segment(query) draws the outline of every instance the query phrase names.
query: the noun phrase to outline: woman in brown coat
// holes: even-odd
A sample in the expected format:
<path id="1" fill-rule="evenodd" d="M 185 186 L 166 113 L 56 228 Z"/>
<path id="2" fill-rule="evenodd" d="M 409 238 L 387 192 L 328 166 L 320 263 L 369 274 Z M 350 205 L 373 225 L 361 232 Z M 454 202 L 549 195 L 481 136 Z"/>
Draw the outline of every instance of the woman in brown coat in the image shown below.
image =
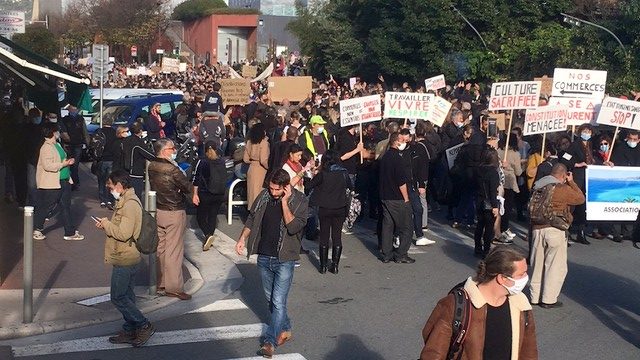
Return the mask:
<path id="1" fill-rule="evenodd" d="M 247 174 L 247 194 L 248 208 L 251 209 L 253 202 L 263 188 L 263 185 L 268 168 L 269 148 L 269 143 L 266 134 L 264 125 L 261 123 L 257 123 L 249 129 L 248 138 L 243 157 L 243 162 L 250 164 Z"/>
<path id="2" fill-rule="evenodd" d="M 476 278 L 468 278 L 464 285 L 464 289 L 468 297 L 466 301 L 471 303 L 470 312 L 470 320 L 463 343 L 452 358 L 463 360 L 501 359 L 509 360 L 538 360 L 538 355 L 534 321 L 531 304 L 522 292 L 528 281 L 527 266 L 524 255 L 506 246 L 498 246 L 490 251 L 485 260 L 479 263 Z M 452 336 L 452 324 L 456 307 L 454 294 L 450 294 L 440 300 L 431 314 L 422 332 L 424 343 L 420 358 L 422 360 L 447 360 Z"/>

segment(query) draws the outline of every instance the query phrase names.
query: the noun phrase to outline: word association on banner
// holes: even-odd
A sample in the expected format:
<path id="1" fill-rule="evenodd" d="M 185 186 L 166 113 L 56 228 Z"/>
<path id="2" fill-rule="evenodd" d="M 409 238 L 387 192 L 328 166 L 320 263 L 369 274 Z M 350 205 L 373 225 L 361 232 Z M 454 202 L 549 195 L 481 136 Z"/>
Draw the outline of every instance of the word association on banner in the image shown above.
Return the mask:
<path id="1" fill-rule="evenodd" d="M 387 92 L 385 95 L 385 105 L 384 118 L 407 118 L 429 120 L 431 107 L 435 96 L 432 94 L 397 92 Z"/>
<path id="2" fill-rule="evenodd" d="M 381 120 L 382 117 L 380 95 L 372 95 L 363 97 L 344 100 L 340 101 L 340 119 L 341 127 L 364 123 L 374 121 Z"/>
<path id="3" fill-rule="evenodd" d="M 530 109 L 526 111 L 523 133 L 525 135 L 539 134 L 566 130 L 566 125 L 567 109 L 563 106 L 547 106 L 536 109 Z"/>
<path id="4" fill-rule="evenodd" d="M 617 98 L 608 97 L 603 100 L 597 122 L 599 124 L 603 124 L 618 127 L 640 130 L 640 103 L 635 101 L 619 99 Z"/>
<path id="5" fill-rule="evenodd" d="M 489 111 L 498 110 L 532 109 L 537 108 L 541 90 L 541 81 L 525 81 L 523 82 L 515 82 L 493 83 L 491 90 L 491 96 L 489 106 Z"/>

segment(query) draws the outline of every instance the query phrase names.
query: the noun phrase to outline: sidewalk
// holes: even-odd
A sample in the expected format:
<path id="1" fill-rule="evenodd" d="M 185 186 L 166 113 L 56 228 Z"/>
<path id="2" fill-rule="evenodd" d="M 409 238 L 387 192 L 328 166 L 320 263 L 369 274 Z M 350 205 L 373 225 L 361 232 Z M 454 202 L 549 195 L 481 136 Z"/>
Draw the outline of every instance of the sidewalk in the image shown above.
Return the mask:
<path id="1" fill-rule="evenodd" d="M 112 211 L 100 208 L 97 198 L 97 181 L 89 171 L 88 163 L 80 166 L 81 183 L 80 190 L 72 193 L 72 215 L 80 233 L 86 237 L 83 241 L 64 241 L 62 224 L 53 219 L 45 224 L 46 241 L 34 241 L 33 288 L 33 323 L 22 324 L 22 303 L 23 299 L 22 280 L 23 273 L 22 250 L 23 226 L 22 213 L 15 204 L 6 204 L 0 200 L 0 277 L 0 296 L 5 313 L 0 319 L 0 339 L 11 339 L 82 327 L 121 319 L 121 315 L 111 304 L 108 297 L 110 282 L 111 266 L 104 263 L 104 233 L 95 227 L 91 216 L 110 217 Z M 213 249 L 205 253 L 201 251 L 202 242 L 188 229 L 185 233 L 185 259 L 183 265 L 186 293 L 193 294 L 200 290 L 212 302 L 222 298 L 240 287 L 243 278 L 234 263 Z M 136 282 L 137 306 L 146 314 L 181 301 L 175 298 L 148 295 L 149 274 L 148 269 L 148 256 L 143 255 Z M 170 311 L 162 311 L 163 317 L 174 316 Z"/>

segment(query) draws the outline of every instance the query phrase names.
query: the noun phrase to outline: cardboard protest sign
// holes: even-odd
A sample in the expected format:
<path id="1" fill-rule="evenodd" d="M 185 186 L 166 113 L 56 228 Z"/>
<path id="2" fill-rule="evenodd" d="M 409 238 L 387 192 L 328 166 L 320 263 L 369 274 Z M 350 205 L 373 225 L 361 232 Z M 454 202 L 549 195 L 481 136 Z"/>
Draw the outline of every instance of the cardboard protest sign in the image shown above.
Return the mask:
<path id="1" fill-rule="evenodd" d="M 435 90 L 433 91 L 438 90 L 446 87 L 446 84 L 444 75 L 440 75 L 433 77 L 425 80 L 425 89 L 426 91 Z"/>
<path id="2" fill-rule="evenodd" d="M 181 62 L 179 64 L 179 71 L 181 72 L 185 72 L 187 69 L 187 63 Z"/>
<path id="3" fill-rule="evenodd" d="M 379 95 L 373 95 L 364 97 L 342 100 L 340 102 L 340 123 L 342 127 L 369 122 L 374 121 L 381 120 L 381 101 Z"/>
<path id="4" fill-rule="evenodd" d="M 453 167 L 455 160 L 456 159 L 458 155 L 460 150 L 464 144 L 465 143 L 461 143 L 446 150 L 445 152 L 448 164 L 449 170 Z"/>
<path id="5" fill-rule="evenodd" d="M 498 110 L 533 109 L 537 108 L 541 90 L 541 83 L 538 81 L 525 81 L 521 82 L 513 82 L 493 83 L 491 90 L 491 96 L 489 106 L 490 111 Z"/>
<path id="6" fill-rule="evenodd" d="M 640 167 L 621 167 L 597 166 L 591 165 L 586 168 L 586 204 L 587 220 L 592 221 L 635 221 L 640 207 Z"/>
<path id="7" fill-rule="evenodd" d="M 406 118 L 430 120 L 431 107 L 435 97 L 433 94 L 416 93 L 402 92 L 387 92 L 385 95 L 385 103 L 384 118 Z"/>
<path id="8" fill-rule="evenodd" d="M 244 105 L 248 103 L 251 92 L 250 85 L 250 81 L 246 79 L 220 79 L 219 81 L 221 85 L 220 95 L 221 95 L 223 99 L 223 103 L 226 105 Z"/>
<path id="9" fill-rule="evenodd" d="M 489 117 L 492 118 L 496 119 L 496 125 L 498 130 L 501 131 L 505 131 L 507 126 L 507 119 L 506 114 L 500 113 L 489 113 Z"/>
<path id="10" fill-rule="evenodd" d="M 549 101 L 549 105 L 559 105 L 567 107 L 567 117 L 566 122 L 567 126 L 578 126 L 587 123 L 595 124 L 601 107 L 602 99 L 596 98 L 584 98 L 562 97 L 552 97 Z"/>
<path id="11" fill-rule="evenodd" d="M 257 75 L 257 66 L 243 65 L 242 70 L 242 76 L 246 78 L 255 78 Z"/>
<path id="12" fill-rule="evenodd" d="M 179 59 L 176 59 L 167 57 L 163 57 L 162 62 L 162 66 L 161 71 L 164 73 L 178 73 L 180 70 L 180 63 Z"/>
<path id="13" fill-rule="evenodd" d="M 126 76 L 137 76 L 139 74 L 139 70 L 136 68 L 126 68 Z"/>
<path id="14" fill-rule="evenodd" d="M 353 90 L 358 80 L 358 78 L 356 77 L 352 77 L 349 79 L 349 83 L 350 89 L 352 89 Z"/>
<path id="15" fill-rule="evenodd" d="M 611 97 L 607 97 L 603 100 L 597 120 L 598 124 L 608 125 L 616 127 L 621 127 L 631 129 L 640 130 L 640 102 L 625 100 Z"/>
<path id="16" fill-rule="evenodd" d="M 552 93 L 553 78 L 550 78 L 545 75 L 545 76 L 538 78 L 534 78 L 534 81 L 540 81 L 541 83 L 541 94 L 544 95 L 550 96 Z"/>
<path id="17" fill-rule="evenodd" d="M 601 98 L 605 96 L 605 91 L 607 75 L 607 71 L 594 70 L 574 69 L 556 68 L 554 72 L 552 94 L 552 96 L 584 97 L 593 98 Z"/>
<path id="18" fill-rule="evenodd" d="M 523 133 L 525 135 L 541 134 L 545 133 L 561 131 L 566 131 L 567 125 L 566 126 L 567 109 L 563 106 L 544 106 L 537 109 L 527 109 L 525 119 Z"/>
<path id="19" fill-rule="evenodd" d="M 446 119 L 452 104 L 446 100 L 440 97 L 436 96 L 434 100 L 433 105 L 431 109 L 431 116 L 429 120 L 435 125 L 441 127 Z"/>
<path id="20" fill-rule="evenodd" d="M 310 96 L 312 89 L 312 78 L 309 76 L 298 76 L 276 77 L 273 76 L 269 78 L 268 87 L 268 91 L 273 101 L 280 102 L 284 99 L 287 99 L 292 102 L 299 102 L 304 100 Z"/>

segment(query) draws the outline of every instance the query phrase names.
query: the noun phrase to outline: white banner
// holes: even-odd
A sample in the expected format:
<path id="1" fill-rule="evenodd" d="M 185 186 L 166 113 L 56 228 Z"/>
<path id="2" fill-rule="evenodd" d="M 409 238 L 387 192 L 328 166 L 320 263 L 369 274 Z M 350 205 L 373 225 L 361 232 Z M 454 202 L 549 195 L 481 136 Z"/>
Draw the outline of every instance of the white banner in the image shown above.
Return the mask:
<path id="1" fill-rule="evenodd" d="M 640 130 L 640 102 L 626 100 L 610 97 L 606 97 L 603 101 L 600 110 L 597 121 L 598 124 L 608 125 L 616 127 L 621 127 L 631 129 Z"/>
<path id="2" fill-rule="evenodd" d="M 364 97 L 342 100 L 340 102 L 340 123 L 342 127 L 369 122 L 374 121 L 381 120 L 381 101 L 379 95 L 373 95 Z"/>
<path id="3" fill-rule="evenodd" d="M 385 97 L 385 103 L 384 118 L 404 118 L 430 120 L 430 114 L 433 101 L 435 96 L 432 94 L 416 93 L 402 92 L 386 92 Z"/>
<path id="4" fill-rule="evenodd" d="M 163 57 L 162 62 L 162 72 L 165 73 L 178 73 L 180 70 L 180 63 L 179 59 L 176 59 L 167 57 Z"/>
<path id="5" fill-rule="evenodd" d="M 566 122 L 567 126 L 579 126 L 585 123 L 590 123 L 595 125 L 601 105 L 603 99 L 595 98 L 584 98 L 562 97 L 552 97 L 549 101 L 549 105 L 567 106 L 567 115 Z"/>
<path id="6" fill-rule="evenodd" d="M 541 91 L 541 81 L 524 81 L 522 82 L 512 82 L 494 83 L 491 88 L 491 96 L 489 106 L 489 111 L 502 110 L 529 109 L 534 109 L 538 107 L 538 103 Z"/>
<path id="7" fill-rule="evenodd" d="M 552 132 L 563 131 L 567 129 L 566 121 L 567 115 L 567 109 L 563 106 L 544 106 L 537 109 L 530 109 L 526 110 L 523 133 L 525 136 L 528 135 L 539 134 Z"/>
<path id="8" fill-rule="evenodd" d="M 552 90 L 552 96 L 582 97 L 595 98 L 603 98 L 605 95 L 607 72 L 598 70 L 571 69 L 561 68 L 556 68 L 554 72 Z"/>
<path id="9" fill-rule="evenodd" d="M 452 104 L 446 100 L 440 97 L 436 96 L 434 100 L 433 105 L 431 109 L 431 116 L 430 120 L 433 124 L 437 126 L 442 127 L 443 124 L 447 117 Z"/>
<path id="10" fill-rule="evenodd" d="M 587 220 L 592 221 L 635 221 L 640 207 L 640 167 L 619 167 L 595 166 L 589 165 L 586 170 L 586 176 Z"/>
<path id="11" fill-rule="evenodd" d="M 448 163 L 449 169 L 451 169 L 452 168 L 462 146 L 466 144 L 462 143 L 461 143 L 448 149 L 445 152 Z"/>
<path id="12" fill-rule="evenodd" d="M 443 75 L 439 75 L 434 77 L 426 79 L 425 82 L 425 89 L 426 91 L 435 90 L 433 91 L 438 90 L 446 87 L 445 76 Z"/>

